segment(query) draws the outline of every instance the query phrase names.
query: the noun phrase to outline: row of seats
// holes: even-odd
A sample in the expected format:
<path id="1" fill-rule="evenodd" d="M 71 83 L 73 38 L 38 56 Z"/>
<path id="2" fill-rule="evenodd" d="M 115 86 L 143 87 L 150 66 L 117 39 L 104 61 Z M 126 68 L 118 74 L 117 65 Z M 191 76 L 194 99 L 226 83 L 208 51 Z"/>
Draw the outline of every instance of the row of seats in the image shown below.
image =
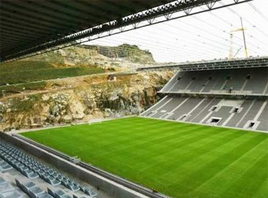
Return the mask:
<path id="1" fill-rule="evenodd" d="M 18 191 L 8 182 L 2 177 L 0 177 L 0 197 L 3 198 L 23 198 L 23 194 Z"/>
<path id="2" fill-rule="evenodd" d="M 25 184 L 24 184 L 18 180 L 16 179 L 15 178 L 16 184 L 17 186 L 31 198 L 54 198 L 54 197 L 50 195 L 46 192 L 37 186 L 36 184 L 32 182 L 28 182 Z"/>
<path id="3" fill-rule="evenodd" d="M 0 157 L 1 157 L 20 172 L 27 177 L 31 179 L 34 179 L 39 177 L 38 174 L 33 171 L 31 167 L 28 166 L 28 162 L 27 157 L 26 155 L 22 153 L 18 150 L 14 148 L 7 146 L 0 145 Z"/>
<path id="4" fill-rule="evenodd" d="M 176 74 L 164 87 L 160 92 L 183 93 L 187 93 L 192 94 L 197 93 L 208 94 L 212 93 L 237 94 L 241 94 L 248 95 L 255 94 L 268 95 L 268 77 L 267 79 L 268 66 L 263 68 L 250 68 L 230 69 L 220 70 L 198 71 L 191 71 L 187 72 L 181 71 Z"/>
<path id="5" fill-rule="evenodd" d="M 55 198 L 72 198 L 63 191 L 59 189 L 55 190 L 52 190 L 48 188 L 48 191 L 49 195 L 53 196 Z M 88 198 L 85 196 L 81 196 L 73 195 L 73 198 Z"/>
<path id="6" fill-rule="evenodd" d="M 15 178 L 15 182 L 18 187 L 27 195 L 31 198 L 90 198 L 87 196 L 81 196 L 73 195 L 73 197 L 67 194 L 62 190 L 58 189 L 57 190 L 53 190 L 48 188 L 46 192 L 39 187 L 33 182 L 32 181 L 28 182 L 22 182 Z M 3 198 L 23 198 L 25 197 L 22 193 L 17 190 L 8 182 L 2 177 L 0 177 L 0 197 Z"/>
<path id="7" fill-rule="evenodd" d="M 5 161 L 4 160 L 0 158 L 0 172 L 3 172 L 13 169 L 13 167 Z"/>
<path id="8" fill-rule="evenodd" d="M 141 114 L 143 116 L 156 118 L 190 122 L 221 126 L 241 128 L 255 130 L 268 131 L 267 119 L 268 113 L 268 100 L 262 99 L 228 99 L 217 97 L 213 97 L 209 98 L 205 97 L 167 96 L 160 101 L 149 109 Z"/>
<path id="9" fill-rule="evenodd" d="M 45 181 L 53 186 L 57 186 L 60 185 L 60 184 L 73 191 L 73 192 L 80 191 L 91 197 L 96 197 L 97 193 L 93 191 L 90 187 L 86 187 L 71 179 L 63 174 L 62 174 L 50 167 L 41 163 L 37 160 L 25 154 L 25 153 L 11 145 L 5 142 L 0 142 L 0 157 L 1 157 L 16 169 L 22 173 L 24 175 L 30 179 L 34 179 L 39 177 L 43 179 Z"/>

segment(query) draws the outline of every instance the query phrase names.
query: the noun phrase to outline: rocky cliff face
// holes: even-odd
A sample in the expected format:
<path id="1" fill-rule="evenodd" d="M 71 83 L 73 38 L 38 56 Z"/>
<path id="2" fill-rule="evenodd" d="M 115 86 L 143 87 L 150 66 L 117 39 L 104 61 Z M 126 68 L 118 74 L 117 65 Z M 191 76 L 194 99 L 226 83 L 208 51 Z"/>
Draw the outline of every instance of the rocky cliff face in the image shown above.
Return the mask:
<path id="1" fill-rule="evenodd" d="M 42 93 L 29 93 L 4 99 L 0 101 L 0 130 L 5 131 L 9 131 L 13 129 L 19 129 L 35 127 L 42 127 L 52 125 L 80 122 L 86 122 L 95 119 L 110 117 L 118 117 L 138 114 L 155 103 L 161 97 L 157 95 L 157 91 L 173 76 L 174 72 L 170 71 L 164 71 L 160 72 L 141 72 L 137 74 L 125 75 L 120 75 L 113 77 L 105 75 L 97 77 L 89 77 L 77 80 L 68 80 L 57 81 L 57 89 Z"/>
<path id="2" fill-rule="evenodd" d="M 152 55 L 149 51 L 139 49 L 139 47 L 135 45 L 123 44 L 115 47 L 108 46 L 90 45 L 83 45 L 84 48 L 97 52 L 97 53 L 109 58 L 113 60 L 118 60 L 130 62 L 134 63 L 147 64 L 151 64 L 155 63 L 155 62 Z"/>
<path id="3" fill-rule="evenodd" d="M 49 52 L 32 57 L 24 59 L 24 61 L 41 61 L 49 63 L 56 67 L 93 66 L 98 66 L 107 69 L 107 68 L 128 67 L 135 67 L 141 65 L 151 64 L 155 64 L 152 54 L 148 51 L 139 49 L 139 47 L 134 45 L 124 44 L 119 46 L 113 47 L 107 46 L 87 45 L 83 45 L 73 46 Z"/>

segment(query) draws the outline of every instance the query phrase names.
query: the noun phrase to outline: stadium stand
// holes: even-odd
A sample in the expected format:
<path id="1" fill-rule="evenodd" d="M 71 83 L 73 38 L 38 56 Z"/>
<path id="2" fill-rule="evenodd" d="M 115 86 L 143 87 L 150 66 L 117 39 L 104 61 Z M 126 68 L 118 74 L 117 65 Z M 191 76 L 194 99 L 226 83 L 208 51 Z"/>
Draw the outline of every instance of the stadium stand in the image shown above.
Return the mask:
<path id="1" fill-rule="evenodd" d="M 250 129 L 255 130 L 268 131 L 268 126 L 267 122 L 268 116 L 268 67 L 254 67 L 250 68 L 215 69 L 187 71 L 183 69 L 176 74 L 159 92 L 166 95 L 162 100 L 141 114 L 141 116 L 180 121 L 192 122 L 196 123 L 239 128 Z"/>
<path id="2" fill-rule="evenodd" d="M 11 179 L 16 181 L 8 182 L 2 177 L 0 177 L 0 197 L 7 198 L 25 198 L 23 197 L 38 198 L 92 198 L 97 196 L 97 194 L 91 187 L 85 186 L 45 164 L 34 158 L 25 153 L 19 149 L 8 143 L 0 140 L 0 163 L 2 168 L 0 172 L 8 178 L 13 178 Z M 11 182 L 14 184 L 11 186 Z M 8 176 L 7 174 L 10 172 Z"/>
<path id="3" fill-rule="evenodd" d="M 232 69 L 224 70 L 206 71 L 178 72 L 172 79 L 160 92 L 165 93 L 196 93 L 211 94 L 226 93 L 230 94 L 251 95 L 257 94 L 260 95 L 268 95 L 268 66 L 263 68 L 254 68 Z"/>

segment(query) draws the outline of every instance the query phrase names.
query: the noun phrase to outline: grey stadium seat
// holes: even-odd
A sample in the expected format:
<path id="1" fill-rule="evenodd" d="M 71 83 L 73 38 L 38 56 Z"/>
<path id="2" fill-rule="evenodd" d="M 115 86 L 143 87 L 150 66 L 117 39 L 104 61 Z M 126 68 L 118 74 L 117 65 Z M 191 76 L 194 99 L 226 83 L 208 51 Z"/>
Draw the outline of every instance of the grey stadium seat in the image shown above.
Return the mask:
<path id="1" fill-rule="evenodd" d="M 0 197 L 3 198 L 23 198 L 24 196 L 24 195 L 16 190 L 13 190 L 11 191 L 3 193 L 0 193 Z"/>

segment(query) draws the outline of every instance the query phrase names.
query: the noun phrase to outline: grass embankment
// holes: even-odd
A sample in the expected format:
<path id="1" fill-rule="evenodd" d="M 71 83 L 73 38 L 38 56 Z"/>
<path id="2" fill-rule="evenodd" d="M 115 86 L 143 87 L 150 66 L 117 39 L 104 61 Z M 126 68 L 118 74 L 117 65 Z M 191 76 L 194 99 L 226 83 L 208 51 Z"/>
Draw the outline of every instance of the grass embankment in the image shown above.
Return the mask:
<path id="1" fill-rule="evenodd" d="M 41 90 L 45 89 L 46 85 L 45 80 L 55 79 L 59 78 L 72 77 L 92 74 L 103 73 L 104 71 L 103 69 L 95 67 L 80 67 L 58 68 L 54 67 L 50 64 L 46 62 L 36 61 L 16 61 L 18 62 L 13 62 L 0 65 L 0 98 L 5 94 L 16 93 L 21 92 L 27 90 Z"/>
<path id="2" fill-rule="evenodd" d="M 1 98 L 4 94 L 5 93 L 11 93 L 9 94 L 15 93 L 19 93 L 26 90 L 44 90 L 46 86 L 46 83 L 44 82 L 34 82 L 30 83 L 24 83 L 16 85 L 10 85 L 0 86 L 0 96 Z"/>
<path id="3" fill-rule="evenodd" d="M 179 198 L 267 198 L 268 192 L 268 136 L 267 134 L 231 129 L 165 121 L 135 117 L 88 125 L 80 125 L 62 128 L 51 129 L 35 132 L 22 133 L 22 135 L 41 143 L 73 156 L 79 156 L 84 161 L 125 178 L 143 185 L 157 190 L 168 195 Z"/>
<path id="4" fill-rule="evenodd" d="M 12 84 L 23 83 L 27 83 L 35 81 L 39 81 L 51 79 L 70 77 L 99 73 L 103 73 L 104 71 L 103 69 L 95 67 L 84 67 L 86 66 L 80 67 L 58 68 L 53 67 L 50 63 L 46 62 L 36 61 L 16 61 L 18 62 L 13 62 L 0 65 L 0 85 Z"/>

